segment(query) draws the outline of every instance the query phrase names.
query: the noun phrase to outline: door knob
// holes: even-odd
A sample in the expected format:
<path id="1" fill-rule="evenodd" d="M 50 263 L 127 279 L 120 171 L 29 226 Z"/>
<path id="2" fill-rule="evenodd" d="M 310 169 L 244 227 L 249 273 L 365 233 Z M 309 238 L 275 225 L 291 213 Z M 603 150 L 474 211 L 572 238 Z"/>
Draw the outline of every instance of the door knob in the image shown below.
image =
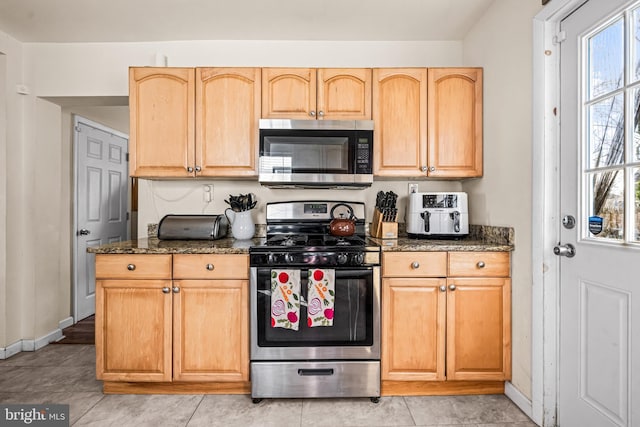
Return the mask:
<path id="1" fill-rule="evenodd" d="M 553 251 L 555 255 L 560 256 L 564 256 L 570 258 L 574 257 L 576 253 L 576 251 L 575 247 L 571 244 L 567 244 L 565 245 L 558 245 L 554 247 Z"/>
<path id="2" fill-rule="evenodd" d="M 87 235 L 91 234 L 90 233 L 90 230 L 86 229 L 80 229 L 78 233 L 78 234 L 82 236 Z"/>
<path id="3" fill-rule="evenodd" d="M 562 222 L 563 226 L 567 229 L 573 229 L 575 226 L 576 222 L 575 217 L 574 217 L 571 215 L 567 215 L 562 218 Z"/>

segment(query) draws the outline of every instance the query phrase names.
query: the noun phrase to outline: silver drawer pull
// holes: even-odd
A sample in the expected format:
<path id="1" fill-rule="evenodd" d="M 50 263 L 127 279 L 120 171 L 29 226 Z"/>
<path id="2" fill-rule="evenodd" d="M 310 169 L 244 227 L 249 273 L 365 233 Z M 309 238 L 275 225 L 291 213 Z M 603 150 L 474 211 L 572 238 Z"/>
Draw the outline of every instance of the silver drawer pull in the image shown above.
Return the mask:
<path id="1" fill-rule="evenodd" d="M 214 265 L 210 263 L 206 265 L 206 269 L 210 271 L 214 270 Z"/>
<path id="2" fill-rule="evenodd" d="M 163 293 L 168 294 L 170 292 L 170 288 L 168 287 L 163 287 L 162 290 Z"/>
<path id="3" fill-rule="evenodd" d="M 178 293 L 180 292 L 180 288 L 176 286 L 172 288 L 172 290 L 174 293 Z"/>
<path id="4" fill-rule="evenodd" d="M 334 369 L 330 368 L 326 368 L 328 369 L 298 369 L 298 375 L 303 376 L 330 376 L 334 374 Z"/>
<path id="5" fill-rule="evenodd" d="M 452 291 L 454 291 L 456 288 L 455 284 L 451 284 L 450 286 L 449 284 L 449 289 Z"/>
<path id="6" fill-rule="evenodd" d="M 133 264 L 129 264 L 128 263 L 127 268 L 130 271 L 134 271 L 136 268 L 137 267 Z"/>
<path id="7" fill-rule="evenodd" d="M 415 269 L 419 268 L 420 266 L 419 262 L 415 261 L 411 264 L 411 266 L 414 270 Z"/>
<path id="8" fill-rule="evenodd" d="M 445 285 L 441 285 L 443 286 L 439 286 L 441 287 L 439 288 L 441 292 L 446 292 L 446 288 L 447 289 Z"/>
<path id="9" fill-rule="evenodd" d="M 485 267 L 485 263 L 484 261 L 480 261 L 477 263 L 477 267 L 479 268 L 483 268 Z"/>

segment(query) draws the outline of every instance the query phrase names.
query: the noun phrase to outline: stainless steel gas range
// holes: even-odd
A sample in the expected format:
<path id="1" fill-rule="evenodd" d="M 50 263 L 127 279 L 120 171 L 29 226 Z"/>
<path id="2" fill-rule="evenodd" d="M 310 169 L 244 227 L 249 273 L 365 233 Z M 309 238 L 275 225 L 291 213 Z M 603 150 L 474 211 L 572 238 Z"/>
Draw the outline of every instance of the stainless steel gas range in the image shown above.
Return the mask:
<path id="1" fill-rule="evenodd" d="M 251 292 L 251 369 L 252 397 L 255 403 L 264 398 L 355 397 L 369 397 L 377 403 L 380 392 L 380 247 L 368 244 L 365 232 L 365 208 L 363 203 L 328 201 L 271 202 L 266 206 L 267 236 L 264 244 L 250 248 Z M 329 234 L 329 222 L 341 214 L 355 219 L 355 232 L 349 236 L 333 236 Z"/>

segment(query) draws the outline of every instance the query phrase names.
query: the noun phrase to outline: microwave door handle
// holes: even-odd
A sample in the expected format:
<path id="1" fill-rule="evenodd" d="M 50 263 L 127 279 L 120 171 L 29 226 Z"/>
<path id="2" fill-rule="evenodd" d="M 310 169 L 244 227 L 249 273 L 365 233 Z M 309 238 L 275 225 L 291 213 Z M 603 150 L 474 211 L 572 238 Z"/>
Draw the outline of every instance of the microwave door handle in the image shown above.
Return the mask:
<path id="1" fill-rule="evenodd" d="M 430 232 L 430 217 L 431 215 L 429 211 L 425 211 L 421 213 L 421 217 L 423 218 L 424 224 L 424 232 L 426 233 Z"/>

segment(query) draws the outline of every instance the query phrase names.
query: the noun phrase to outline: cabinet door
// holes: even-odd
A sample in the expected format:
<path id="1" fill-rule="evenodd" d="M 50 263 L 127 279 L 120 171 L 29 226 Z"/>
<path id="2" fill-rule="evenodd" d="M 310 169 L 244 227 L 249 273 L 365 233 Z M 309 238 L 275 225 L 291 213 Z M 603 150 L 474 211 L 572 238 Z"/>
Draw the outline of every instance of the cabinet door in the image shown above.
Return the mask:
<path id="1" fill-rule="evenodd" d="M 256 161 L 258 153 L 259 124 L 261 104 L 261 73 L 259 68 L 197 68 L 196 73 L 196 176 L 255 176 L 257 172 Z"/>
<path id="2" fill-rule="evenodd" d="M 410 279 L 391 278 L 383 279 L 382 316 L 382 380 L 444 380 L 445 360 L 445 341 L 446 293 L 440 288 L 446 285 L 446 279 Z"/>
<path id="3" fill-rule="evenodd" d="M 371 120 L 371 98 L 372 94 L 371 83 L 371 69 L 318 69 L 317 114 L 319 119 L 344 120 Z"/>
<path id="4" fill-rule="evenodd" d="M 316 102 L 317 74 L 315 69 L 301 68 L 262 68 L 262 118 L 300 119 L 316 119 Z"/>
<path id="5" fill-rule="evenodd" d="M 145 68 L 129 68 L 129 79 L 130 137 L 129 143 L 130 161 L 130 175 L 140 177 L 184 177 L 193 176 L 193 171 L 189 172 L 187 168 L 193 168 L 195 139 L 194 122 L 195 75 L 193 68 Z"/>
<path id="6" fill-rule="evenodd" d="M 375 124 L 374 174 L 378 176 L 409 177 L 426 176 L 427 124 L 427 69 L 373 69 L 373 117 Z"/>
<path id="7" fill-rule="evenodd" d="M 96 285 L 96 364 L 97 378 L 104 381 L 159 382 L 171 381 L 172 369 L 171 363 L 172 357 L 171 341 L 172 337 L 172 297 L 170 292 L 171 280 L 97 280 Z"/>
<path id="8" fill-rule="evenodd" d="M 428 124 L 429 128 L 428 153 L 429 177 L 482 177 L 482 142 L 483 124 L 482 99 L 483 93 L 482 84 L 483 70 L 479 68 L 434 68 L 429 70 L 428 101 Z"/>
<path id="9" fill-rule="evenodd" d="M 248 282 L 244 280 L 178 280 L 173 283 L 179 290 L 174 296 L 174 381 L 249 381 L 249 356 L 248 315 L 249 311 Z"/>
<path id="10" fill-rule="evenodd" d="M 449 278 L 447 296 L 447 380 L 509 380 L 511 375 L 511 362 L 510 279 L 496 278 Z"/>

